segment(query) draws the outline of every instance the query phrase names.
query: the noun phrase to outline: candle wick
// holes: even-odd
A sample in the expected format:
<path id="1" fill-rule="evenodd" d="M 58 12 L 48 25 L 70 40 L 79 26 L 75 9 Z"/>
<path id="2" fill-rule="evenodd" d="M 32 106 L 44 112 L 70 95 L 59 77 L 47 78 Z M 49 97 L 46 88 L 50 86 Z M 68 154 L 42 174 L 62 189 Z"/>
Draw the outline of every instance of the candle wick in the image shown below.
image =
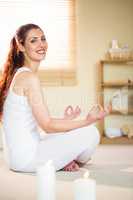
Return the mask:
<path id="1" fill-rule="evenodd" d="M 83 177 L 86 179 L 88 179 L 90 174 L 88 170 L 84 173 Z"/>
<path id="2" fill-rule="evenodd" d="M 53 161 L 51 160 L 47 160 L 49 161 L 45 164 L 48 165 L 53 165 Z"/>

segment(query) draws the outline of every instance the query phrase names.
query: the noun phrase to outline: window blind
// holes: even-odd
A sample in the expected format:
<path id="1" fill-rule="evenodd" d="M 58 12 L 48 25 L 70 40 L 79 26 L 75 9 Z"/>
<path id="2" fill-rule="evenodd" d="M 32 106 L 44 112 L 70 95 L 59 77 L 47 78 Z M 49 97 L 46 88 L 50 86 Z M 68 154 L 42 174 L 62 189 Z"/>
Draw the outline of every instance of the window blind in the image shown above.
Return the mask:
<path id="1" fill-rule="evenodd" d="M 75 0 L 30 0 L 15 1 L 9 0 L 7 1 L 0 1 L 0 21 L 2 33 L 1 41 L 2 48 L 0 51 L 0 60 L 4 60 L 7 53 L 9 42 L 18 27 L 26 23 L 34 23 L 39 25 L 43 29 L 47 39 L 48 43 L 48 49 L 46 57 L 44 61 L 40 65 L 39 75 L 43 85 L 75 85 L 77 81 L 76 80 L 76 40 L 75 25 L 76 27 L 75 18 Z"/>

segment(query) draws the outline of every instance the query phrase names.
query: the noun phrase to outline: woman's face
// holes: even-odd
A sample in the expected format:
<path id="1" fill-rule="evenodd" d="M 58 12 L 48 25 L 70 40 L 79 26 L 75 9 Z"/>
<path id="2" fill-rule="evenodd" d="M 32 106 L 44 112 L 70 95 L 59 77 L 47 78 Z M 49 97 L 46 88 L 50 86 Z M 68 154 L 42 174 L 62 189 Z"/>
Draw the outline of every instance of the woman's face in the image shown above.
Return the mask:
<path id="1" fill-rule="evenodd" d="M 23 52 L 25 57 L 25 61 L 32 62 L 38 62 L 42 61 L 45 57 L 48 46 L 44 33 L 39 29 L 33 29 L 29 31 L 26 38 L 24 45 L 24 50 Z"/>

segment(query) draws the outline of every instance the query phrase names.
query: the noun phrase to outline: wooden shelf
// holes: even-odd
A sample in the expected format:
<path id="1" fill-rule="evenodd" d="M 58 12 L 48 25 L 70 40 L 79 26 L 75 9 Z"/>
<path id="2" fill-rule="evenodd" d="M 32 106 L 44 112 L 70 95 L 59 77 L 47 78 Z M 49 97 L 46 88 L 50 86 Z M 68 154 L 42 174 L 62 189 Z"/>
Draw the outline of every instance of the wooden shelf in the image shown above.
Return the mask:
<path id="1" fill-rule="evenodd" d="M 133 115 L 133 110 L 123 111 L 116 111 L 114 110 L 109 114 L 114 115 Z"/>
<path id="2" fill-rule="evenodd" d="M 131 144 L 132 146 L 133 142 L 133 138 L 129 139 L 128 137 L 120 137 L 112 138 L 108 138 L 104 136 L 103 138 L 102 136 L 101 143 L 104 144 Z"/>
<path id="3" fill-rule="evenodd" d="M 133 59 L 118 59 L 110 60 L 112 59 L 108 60 L 110 59 L 104 59 L 100 61 L 102 62 L 100 63 L 111 64 L 133 64 Z"/>
<path id="4" fill-rule="evenodd" d="M 133 67 L 133 58 L 129 59 L 113 59 L 115 60 L 107 59 L 101 59 L 98 65 L 97 82 L 97 94 L 99 94 L 99 102 L 103 107 L 105 104 L 105 97 L 109 94 L 104 93 L 105 89 L 108 91 L 111 89 L 117 90 L 122 88 L 123 87 L 127 88 L 129 90 L 133 90 L 133 81 L 132 79 L 128 79 L 128 78 L 125 74 L 125 80 L 121 80 L 121 78 L 118 74 L 118 77 L 114 80 L 110 80 L 105 79 L 106 74 L 104 70 L 105 66 L 110 67 L 110 66 L 112 67 L 113 66 L 115 70 L 117 66 L 120 67 L 119 70 L 124 70 L 126 70 L 126 66 L 129 65 L 130 65 L 130 67 Z M 133 144 L 133 137 L 130 139 L 127 137 L 126 136 L 114 138 L 109 138 L 105 137 L 104 131 L 106 124 L 104 119 L 100 121 L 98 125 L 100 133 L 101 133 L 101 143 L 104 144 Z M 113 110 L 110 114 L 112 115 L 116 115 L 121 118 L 121 116 L 126 116 L 130 115 L 130 117 L 133 116 L 133 108 L 131 107 L 128 108 L 130 109 L 123 111 L 119 111 Z M 125 66 L 125 68 L 122 67 L 122 69 L 121 69 L 121 66 Z M 111 118 L 115 117 L 113 116 L 111 116 Z M 113 119 L 108 119 L 108 120 L 112 120 Z M 107 116 L 109 117 L 111 115 Z M 117 115 L 122 115 L 120 116 Z M 122 119 L 123 121 L 123 118 Z"/>
<path id="5" fill-rule="evenodd" d="M 128 89 L 133 88 L 133 83 L 129 83 L 126 81 L 120 81 L 116 82 L 106 82 L 102 83 L 102 87 L 108 88 L 112 88 L 112 87 L 116 88 L 121 87 L 126 87 L 130 88 Z"/>

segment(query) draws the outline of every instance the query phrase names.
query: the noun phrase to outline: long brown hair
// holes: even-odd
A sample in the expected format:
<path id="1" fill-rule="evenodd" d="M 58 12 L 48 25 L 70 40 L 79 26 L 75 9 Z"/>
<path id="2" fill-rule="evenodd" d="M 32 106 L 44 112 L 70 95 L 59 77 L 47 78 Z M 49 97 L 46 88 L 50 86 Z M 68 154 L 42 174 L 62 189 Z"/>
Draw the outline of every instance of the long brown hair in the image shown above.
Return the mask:
<path id="1" fill-rule="evenodd" d="M 31 29 L 41 29 L 38 25 L 32 24 L 26 24 L 22 26 L 16 31 L 16 35 L 12 38 L 10 45 L 10 48 L 6 61 L 4 65 L 4 67 L 1 80 L 0 83 L 0 120 L 2 115 L 4 102 L 7 96 L 10 85 L 14 75 L 18 68 L 21 68 L 24 64 L 24 56 L 23 52 L 20 51 L 18 47 L 18 43 L 20 43 L 23 45 L 25 44 L 25 40 L 28 33 Z"/>

